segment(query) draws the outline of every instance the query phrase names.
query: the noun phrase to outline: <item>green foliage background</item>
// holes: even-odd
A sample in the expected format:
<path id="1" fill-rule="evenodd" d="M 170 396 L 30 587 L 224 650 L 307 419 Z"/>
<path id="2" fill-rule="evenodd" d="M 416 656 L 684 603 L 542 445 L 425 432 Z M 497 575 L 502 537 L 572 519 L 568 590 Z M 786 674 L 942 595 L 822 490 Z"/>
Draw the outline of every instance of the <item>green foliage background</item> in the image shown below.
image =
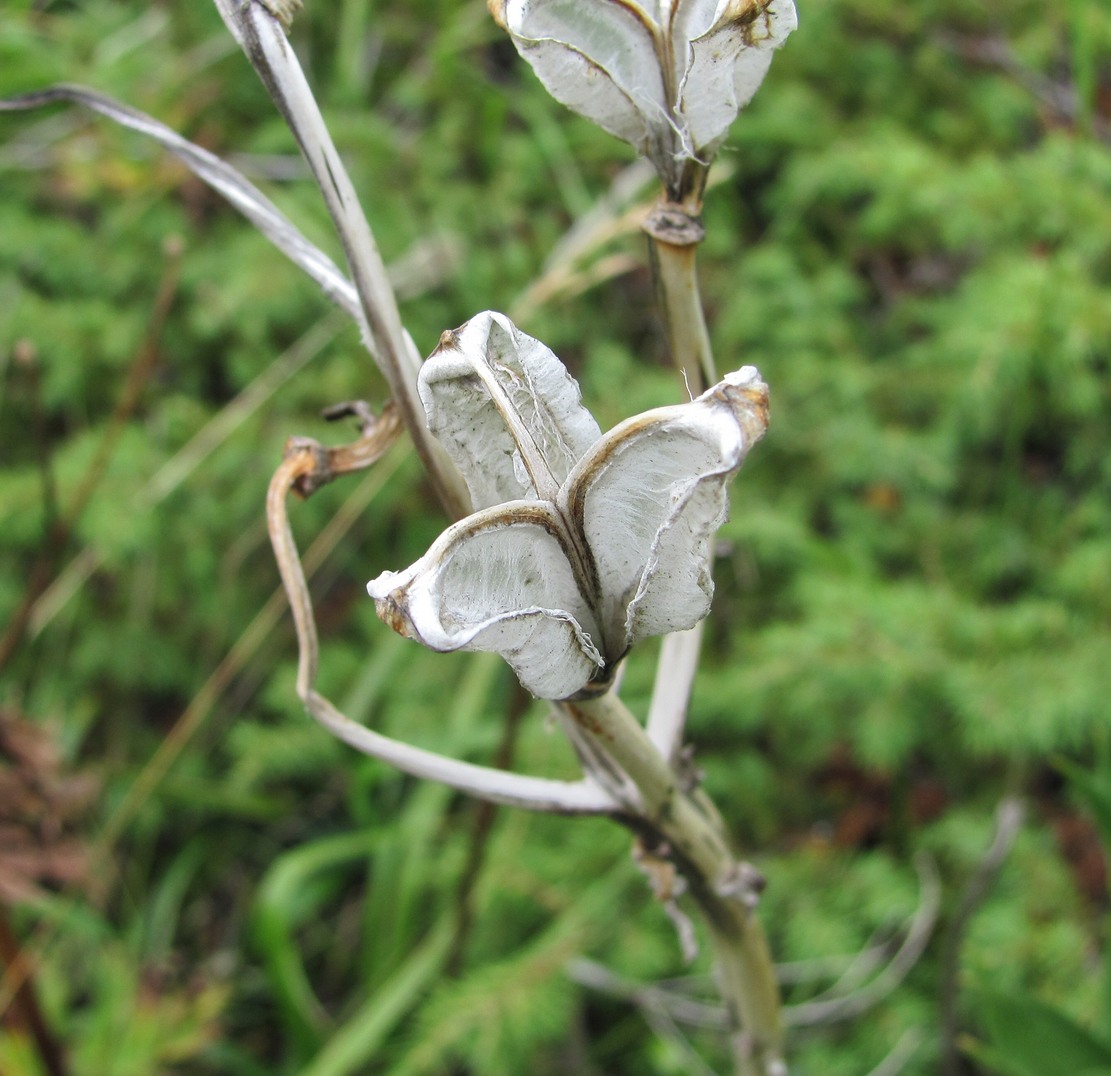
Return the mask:
<path id="1" fill-rule="evenodd" d="M 1092 3 L 800 0 L 800 26 L 731 136 L 707 209 L 701 272 L 720 367 L 756 363 L 773 389 L 773 428 L 738 480 L 716 570 L 718 592 L 689 729 L 710 791 L 770 883 L 763 910 L 778 960 L 847 955 L 909 917 L 918 898 L 914 854 L 935 856 L 944 886 L 941 933 L 905 983 L 861 1019 L 794 1036 L 795 1071 L 833 1076 L 870 1072 L 910 1029 L 908 1073 L 937 1072 L 943 929 L 990 839 L 994 806 L 1007 791 L 1031 797 L 1029 823 L 961 947 L 959 984 L 1029 991 L 1091 1026 L 1098 1018 L 1103 901 L 1060 835 L 1078 819 L 1048 762 L 1107 744 L 1111 630 L 1111 14 Z M 96 773 L 103 791 L 83 830 L 100 857 L 95 886 L 54 891 L 16 909 L 15 925 L 41 952 L 35 986 L 76 1073 L 698 1072 L 679 1039 L 655 1033 L 626 1003 L 582 990 L 562 970 L 579 953 L 639 981 L 684 974 L 673 931 L 627 857 L 628 837 L 612 825 L 480 810 L 439 788 L 420 786 L 337 744 L 303 717 L 293 693 L 293 637 L 286 619 L 250 627 L 278 585 L 261 518 L 265 485 L 290 433 L 340 439 L 317 415 L 337 399 L 384 399 L 381 378 L 311 284 L 169 158 L 106 122 L 61 109 L 0 117 L 0 624 L 13 615 L 40 560 L 55 577 L 75 561 L 92 569 L 60 591 L 2 673 L 0 703 L 53 732 L 71 769 Z M 293 33 L 388 260 L 434 243 L 430 286 L 403 306 L 420 349 L 479 309 L 512 307 L 568 227 L 604 193 L 630 153 L 550 101 L 489 20 L 482 0 L 312 0 Z M 265 188 L 327 250 L 337 248 L 283 126 L 207 4 L 12 1 L 0 18 L 0 95 L 64 80 L 84 83 L 143 109 L 250 171 L 285 175 Z M 389 635 L 364 596 L 365 579 L 416 557 L 442 525 L 412 460 L 397 452 L 375 472 L 296 507 L 295 526 L 306 545 L 353 495 L 363 501 L 313 580 L 323 631 L 323 688 L 353 716 L 389 733 L 485 763 L 496 757 L 516 691 L 497 661 L 428 654 Z M 641 239 L 629 232 L 596 253 L 631 266 L 593 286 L 587 264 L 575 286 L 521 321 L 571 365 L 603 427 L 681 392 L 668 368 Z M 60 556 L 44 537 L 82 489 L 129 373 L 151 338 L 154 370 Z M 516 767 L 569 776 L 573 761 L 534 705 L 517 728 Z M 249 415 L 232 403 L 315 326 L 330 341 Z M 231 414 L 231 430 L 171 484 L 156 476 L 208 421 Z M 40 1072 L 25 1035 L 0 1028 L 0 1071 Z M 624 694 L 643 713 L 651 685 L 651 649 L 632 658 Z M 153 311 L 180 240 L 180 278 L 164 325 Z M 691 1042 L 713 1070 L 726 1064 L 721 1038 L 703 1030 Z M 472 918 L 461 927 L 454 910 L 471 877 Z M 976 1011 L 960 1001 L 962 1028 L 977 1032 Z"/>

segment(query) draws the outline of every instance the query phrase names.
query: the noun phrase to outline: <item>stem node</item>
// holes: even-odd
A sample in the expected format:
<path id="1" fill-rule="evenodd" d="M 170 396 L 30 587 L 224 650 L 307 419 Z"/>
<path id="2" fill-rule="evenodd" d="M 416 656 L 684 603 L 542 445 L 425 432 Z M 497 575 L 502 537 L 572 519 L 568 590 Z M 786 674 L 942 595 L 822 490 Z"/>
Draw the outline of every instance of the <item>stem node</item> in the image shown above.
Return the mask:
<path id="1" fill-rule="evenodd" d="M 696 246 L 705 238 L 705 229 L 702 223 L 700 213 L 694 211 L 681 204 L 661 199 L 645 219 L 642 226 L 643 230 L 655 241 L 678 247 Z"/>

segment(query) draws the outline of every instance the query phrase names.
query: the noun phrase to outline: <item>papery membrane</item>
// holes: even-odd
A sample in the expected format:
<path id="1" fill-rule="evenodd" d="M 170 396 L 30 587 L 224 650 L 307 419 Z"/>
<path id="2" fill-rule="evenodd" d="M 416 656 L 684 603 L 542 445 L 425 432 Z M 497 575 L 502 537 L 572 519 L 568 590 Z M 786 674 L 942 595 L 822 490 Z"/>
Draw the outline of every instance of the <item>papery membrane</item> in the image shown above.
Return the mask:
<path id="1" fill-rule="evenodd" d="M 717 20 L 706 31 L 691 33 L 687 65 L 680 82 L 679 108 L 685 118 L 692 143 L 700 151 L 712 146 L 723 137 L 740 110 L 748 104 L 767 75 L 774 52 L 797 26 L 796 10 L 790 0 L 773 0 L 769 3 L 742 0 L 718 5 Z M 697 25 L 693 19 L 691 29 L 697 31 Z"/>
<path id="2" fill-rule="evenodd" d="M 580 388 L 557 357 L 543 344 L 517 329 L 505 315 L 487 311 L 472 318 L 464 327 L 444 335 L 439 346 L 422 367 L 418 387 L 430 427 L 464 475 L 476 510 L 515 499 L 535 499 L 543 493 L 553 495 L 579 458 L 600 437 L 600 428 L 582 402 Z M 540 491 L 534 479 L 534 470 L 542 471 Z"/>
<path id="3" fill-rule="evenodd" d="M 469 516 L 446 530 L 421 559 L 401 573 L 385 572 L 367 585 L 381 617 L 397 631 L 438 651 L 471 650 L 496 652 L 506 659 L 526 689 L 542 698 L 564 698 L 582 689 L 604 662 L 592 639 L 598 635 L 593 613 L 573 570 L 561 536 L 561 524 L 553 509 L 545 504 L 518 501 Z"/>
<path id="4" fill-rule="evenodd" d="M 594 561 L 599 589 L 595 602 L 609 660 L 619 657 L 638 639 L 691 627 L 707 614 L 714 589 L 710 573 L 712 536 L 727 516 L 726 486 L 766 427 L 767 391 L 754 368 L 746 366 L 690 403 L 651 411 L 628 420 L 609 432 L 571 474 L 561 499 L 564 512 L 582 532 Z"/>
<path id="5" fill-rule="evenodd" d="M 747 104 L 767 72 L 773 52 L 797 24 L 792 0 L 681 0 L 643 4 L 630 0 L 490 0 L 490 9 L 553 97 L 633 146 L 652 161 L 664 182 L 674 187 L 681 179 L 685 159 L 707 162 L 741 107 Z"/>
<path id="6" fill-rule="evenodd" d="M 663 77 L 653 43 L 652 26 L 636 6 L 609 0 L 512 0 L 491 6 L 542 83 L 555 99 L 647 154 L 653 133 L 653 120 L 665 101 Z"/>
<path id="7" fill-rule="evenodd" d="M 617 664 L 637 639 L 691 627 L 707 614 L 714 589 L 710 573 L 712 537 L 726 516 L 726 486 L 767 426 L 767 389 L 752 366 L 733 373 L 694 401 L 637 415 L 603 436 L 583 406 L 577 385 L 549 349 L 516 329 L 506 316 L 487 311 L 445 337 L 421 371 L 421 394 L 433 429 L 462 467 L 476 500 L 522 491 L 453 525 L 407 571 L 384 573 L 367 585 L 382 618 L 399 632 L 437 650 L 484 650 L 502 654 L 531 693 L 554 699 L 605 689 Z"/>

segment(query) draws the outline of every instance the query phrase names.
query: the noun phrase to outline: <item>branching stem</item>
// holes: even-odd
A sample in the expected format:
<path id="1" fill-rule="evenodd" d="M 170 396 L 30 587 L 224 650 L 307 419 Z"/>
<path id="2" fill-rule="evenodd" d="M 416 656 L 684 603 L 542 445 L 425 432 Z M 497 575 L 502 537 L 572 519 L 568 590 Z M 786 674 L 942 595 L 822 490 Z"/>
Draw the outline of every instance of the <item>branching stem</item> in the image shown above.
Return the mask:
<path id="1" fill-rule="evenodd" d="M 650 855 L 673 861 L 708 922 L 734 1035 L 737 1071 L 744 1076 L 780 1076 L 784 1071 L 778 990 L 767 945 L 753 909 L 762 880 L 730 852 L 719 817 L 703 793 L 686 789 L 671 761 L 678 756 L 691 674 L 669 700 L 667 716 L 659 706 L 653 709 L 651 737 L 612 691 L 596 700 L 556 705 L 589 776 L 577 784 L 543 780 L 475 766 L 400 744 L 349 720 L 314 689 L 319 652 L 310 599 L 285 511 L 286 495 L 294 488 L 306 494 L 335 475 L 370 464 L 396 436 L 399 420 L 392 415 L 350 449 L 330 452 L 310 442 L 292 442 L 270 486 L 267 508 L 271 537 L 293 613 L 299 641 L 298 693 L 312 716 L 345 742 L 417 776 L 437 780 L 490 801 L 547 810 L 615 815 L 637 832 Z M 400 422 L 407 428 L 450 516 L 464 515 L 469 503 L 456 471 L 428 431 L 414 385 L 419 356 L 404 330 L 370 229 L 291 48 L 274 20 L 275 2 L 216 0 L 218 7 L 300 143 L 341 236 L 361 310 L 362 328 L 397 401 Z M 644 224 L 652 240 L 652 260 L 670 349 L 693 397 L 717 379 L 696 276 L 695 251 L 702 234 L 698 213 L 704 170 L 699 166 L 699 182 L 685 185 L 681 204 L 666 198 Z M 697 638 L 665 645 L 664 658 L 683 645 L 683 665 L 692 673 L 697 659 Z"/>
<path id="2" fill-rule="evenodd" d="M 675 772 L 628 709 L 612 691 L 594 700 L 560 704 L 575 720 L 580 730 L 626 773 L 638 791 L 640 802 L 632 805 L 626 821 L 659 854 L 673 860 L 688 883 L 691 894 L 707 921 L 734 1036 L 737 1071 L 743 1076 L 780 1076 L 785 1073 L 779 993 L 770 952 L 753 908 L 763 881 L 754 869 L 733 857 L 716 812 L 706 810 L 699 796 L 683 790 Z"/>
<path id="3" fill-rule="evenodd" d="M 403 327 L 396 299 L 371 230 L 341 158 L 333 142 L 301 68 L 272 10 L 258 3 L 216 0 L 217 8 L 244 51 L 294 135 L 315 178 L 342 243 L 362 313 L 361 325 L 370 353 L 375 356 L 397 402 L 403 422 L 448 515 L 455 519 L 467 512 L 470 500 L 455 466 L 428 429 L 415 382 L 421 359 L 410 336 Z"/>

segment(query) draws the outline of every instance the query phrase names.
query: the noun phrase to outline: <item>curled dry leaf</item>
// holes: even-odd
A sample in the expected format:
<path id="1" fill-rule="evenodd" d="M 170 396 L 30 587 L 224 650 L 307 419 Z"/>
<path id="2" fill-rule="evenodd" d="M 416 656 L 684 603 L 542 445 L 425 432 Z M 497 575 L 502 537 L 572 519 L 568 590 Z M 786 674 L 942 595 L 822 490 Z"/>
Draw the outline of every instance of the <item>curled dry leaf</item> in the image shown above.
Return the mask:
<path id="1" fill-rule="evenodd" d="M 798 23 L 792 0 L 487 0 L 494 18 L 508 31 L 516 47 L 554 98 L 633 146 L 650 159 L 673 198 L 680 200 L 687 162 L 707 165 L 739 110 L 749 102 L 769 70 L 772 55 Z"/>
<path id="2" fill-rule="evenodd" d="M 767 426 L 767 390 L 754 367 L 743 367 L 689 403 L 653 410 L 627 420 L 603 436 L 582 403 L 577 385 L 549 349 L 518 330 L 504 315 L 487 311 L 445 337 L 421 370 L 420 391 L 432 427 L 465 476 L 479 511 L 448 528 L 421 559 L 402 572 L 385 572 L 367 585 L 382 618 L 400 633 L 442 652 L 463 649 L 499 652 L 508 661 L 526 688 L 539 697 L 556 699 L 606 690 L 619 660 L 638 639 L 691 627 L 708 613 L 713 590 L 710 568 L 712 536 L 727 516 L 726 486 Z"/>

